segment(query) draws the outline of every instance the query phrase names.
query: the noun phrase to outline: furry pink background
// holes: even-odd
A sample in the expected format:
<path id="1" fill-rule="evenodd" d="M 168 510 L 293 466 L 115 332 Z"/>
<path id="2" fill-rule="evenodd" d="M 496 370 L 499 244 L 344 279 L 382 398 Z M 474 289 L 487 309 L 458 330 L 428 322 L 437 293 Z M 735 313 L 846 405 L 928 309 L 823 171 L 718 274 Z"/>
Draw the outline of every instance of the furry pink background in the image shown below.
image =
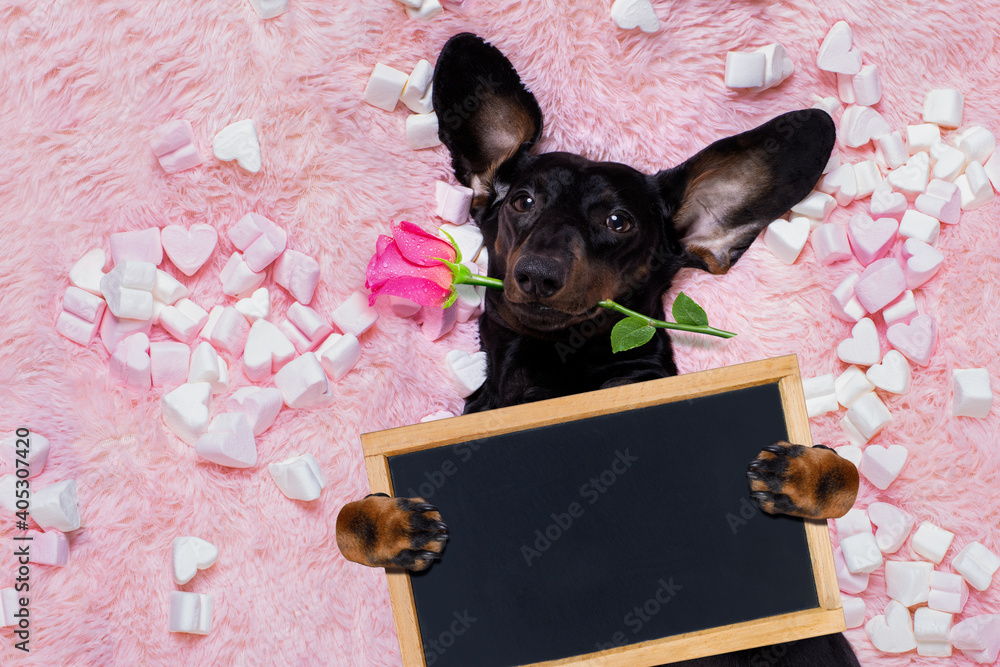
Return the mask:
<path id="1" fill-rule="evenodd" d="M 836 92 L 834 76 L 815 68 L 817 46 L 833 21 L 848 19 L 867 62 L 879 65 L 885 93 L 877 108 L 897 130 L 918 120 L 927 89 L 954 86 L 965 94 L 965 122 L 1000 131 L 1000 3 L 872 2 L 653 2 L 662 27 L 656 35 L 620 30 L 609 20 L 610 1 L 482 0 L 453 4 L 431 21 L 411 20 L 395 1 L 293 0 L 287 15 L 260 21 L 245 0 L 134 2 L 123 0 L 8 0 L 0 9 L 2 156 L 0 171 L 2 365 L 0 369 L 0 432 L 26 425 L 51 439 L 53 453 L 36 486 L 77 479 L 84 526 L 71 535 L 72 558 L 67 568 L 32 567 L 31 654 L 14 651 L 11 630 L 0 630 L 0 663 L 100 665 L 187 664 L 396 665 L 399 656 L 384 575 L 344 561 L 333 543 L 338 509 L 368 492 L 358 434 L 411 423 L 436 410 L 462 408 L 441 367 L 448 350 L 476 348 L 476 325 L 470 322 L 433 344 L 414 325 L 387 312 L 363 339 L 363 361 L 335 388 L 335 407 L 318 411 L 285 411 L 258 441 L 260 464 L 252 470 L 227 470 L 200 460 L 160 422 L 160 391 L 130 393 L 107 378 L 108 355 L 98 340 L 85 349 L 59 336 L 53 328 L 71 264 L 94 246 L 108 249 L 111 232 L 175 224 L 209 223 L 224 231 L 248 210 L 264 214 L 287 228 L 290 247 L 316 256 L 324 272 L 313 305 L 325 315 L 362 284 L 376 236 L 395 218 L 433 225 L 434 179 L 451 178 L 445 149 L 410 151 L 404 142 L 405 107 L 388 113 L 362 103 L 361 92 L 376 61 L 408 72 L 421 57 L 432 61 L 449 35 L 468 30 L 480 33 L 508 55 L 538 98 L 546 118 L 543 148 L 620 161 L 650 171 L 676 164 L 710 142 Z M 863 482 L 859 508 L 881 499 L 957 533 L 942 568 L 972 539 L 1000 553 L 1000 407 L 984 420 L 951 417 L 950 371 L 984 366 L 1000 388 L 997 219 L 1000 203 L 993 203 L 941 232 L 946 265 L 919 293 L 919 302 L 940 324 L 940 345 L 929 367 L 915 370 L 910 394 L 884 397 L 894 421 L 873 443 L 906 445 L 911 458 L 900 478 L 884 493 Z M 682 373 L 795 352 L 806 377 L 844 369 L 833 351 L 851 327 L 831 316 L 827 295 L 857 264 L 852 261 L 821 268 L 808 245 L 794 266 L 781 265 L 758 241 L 727 276 L 685 271 L 667 301 L 681 288 L 705 307 L 714 325 L 741 334 L 729 342 L 677 335 L 676 356 Z M 206 638 L 167 632 L 170 540 L 183 533 L 201 536 L 219 546 L 219 562 L 180 589 L 215 595 L 214 631 Z M 796 74 L 778 88 L 757 95 L 723 87 L 725 51 L 755 48 L 774 41 L 784 43 L 796 65 Z M 205 160 L 203 166 L 168 177 L 147 146 L 151 129 L 175 117 L 192 121 Z M 329 481 L 320 501 L 290 502 L 274 486 L 264 464 L 307 451 L 317 458 Z M 265 167 L 255 177 L 211 158 L 210 139 L 227 124 L 250 116 L 257 121 Z M 232 249 L 224 234 L 212 263 L 186 282 L 201 306 L 232 302 L 220 292 L 218 273 Z M 847 633 L 866 665 L 940 664 L 942 660 L 879 654 L 858 628 Z M 0 522 L 0 588 L 14 583 L 13 518 Z M 983 593 L 973 592 L 963 617 L 1000 610 L 1000 583 Z M 812 420 L 815 442 L 846 444 L 837 423 L 842 413 Z M 887 603 L 881 569 L 865 594 L 870 619 Z M 860 202 L 833 214 L 838 223 L 868 206 Z M 277 287 L 275 313 L 279 322 L 290 298 Z M 233 363 L 233 389 L 249 384 Z M 872 151 L 851 150 L 844 155 L 854 162 Z M 892 559 L 915 558 L 907 544 Z M 972 664 L 958 653 L 949 664 Z"/>

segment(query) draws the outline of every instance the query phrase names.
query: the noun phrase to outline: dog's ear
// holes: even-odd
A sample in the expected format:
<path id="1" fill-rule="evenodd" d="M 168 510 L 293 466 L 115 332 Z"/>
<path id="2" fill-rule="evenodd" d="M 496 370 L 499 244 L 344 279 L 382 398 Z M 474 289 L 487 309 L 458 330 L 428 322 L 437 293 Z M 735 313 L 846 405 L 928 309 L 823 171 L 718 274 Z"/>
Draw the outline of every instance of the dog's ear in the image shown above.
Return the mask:
<path id="1" fill-rule="evenodd" d="M 444 46 L 435 67 L 432 98 L 439 121 L 439 137 L 451 152 L 453 168 L 460 182 L 474 190 L 480 202 L 494 193 L 494 174 L 504 162 L 528 150 L 539 139 L 542 129 L 542 115 L 536 99 L 523 85 L 515 69 L 500 51 L 477 36 L 469 33 L 462 33 L 451 38 Z"/>
<path id="2" fill-rule="evenodd" d="M 794 205 L 806 197 L 818 181 L 831 154 L 835 139 L 835 126 L 830 116 L 822 110 L 807 109 L 784 114 L 752 130 L 715 142 L 682 164 L 654 176 L 681 244 L 687 253 L 686 264 L 718 274 L 724 273 L 737 261 L 766 225 L 784 214 Z"/>

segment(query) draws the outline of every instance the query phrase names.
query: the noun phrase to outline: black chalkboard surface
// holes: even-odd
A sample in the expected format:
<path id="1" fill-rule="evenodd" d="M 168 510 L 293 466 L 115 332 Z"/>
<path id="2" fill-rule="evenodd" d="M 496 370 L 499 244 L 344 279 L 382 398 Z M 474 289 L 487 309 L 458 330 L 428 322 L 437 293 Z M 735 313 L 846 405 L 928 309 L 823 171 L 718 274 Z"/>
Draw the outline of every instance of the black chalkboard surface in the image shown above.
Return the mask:
<path id="1" fill-rule="evenodd" d="M 667 392 L 673 400 L 552 422 L 558 406 L 531 405 L 551 423 L 481 436 L 447 438 L 447 444 L 383 456 L 394 495 L 419 496 L 438 506 L 450 529 L 450 541 L 441 560 L 424 573 L 398 575 L 407 578 L 417 627 L 421 665 L 486 667 L 542 663 L 595 654 L 617 654 L 630 646 L 778 617 L 823 609 L 806 521 L 763 514 L 749 501 L 745 465 L 768 443 L 795 438 L 789 433 L 783 375 L 766 382 L 687 398 Z M 673 378 L 625 388 L 634 396 L 657 396 Z M 649 658 L 648 665 L 692 656 L 680 651 Z M 722 643 L 720 651 L 702 647 L 699 654 L 732 650 Z M 602 391 L 573 398 L 601 399 Z"/>

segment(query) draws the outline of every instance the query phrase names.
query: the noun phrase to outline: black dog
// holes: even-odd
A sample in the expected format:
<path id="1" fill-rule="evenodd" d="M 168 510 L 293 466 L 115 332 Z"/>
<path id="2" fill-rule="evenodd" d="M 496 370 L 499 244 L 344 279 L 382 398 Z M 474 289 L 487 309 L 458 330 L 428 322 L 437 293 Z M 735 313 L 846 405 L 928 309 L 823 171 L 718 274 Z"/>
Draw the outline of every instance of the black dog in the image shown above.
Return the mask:
<path id="1" fill-rule="evenodd" d="M 734 264 L 764 228 L 811 192 L 828 160 L 836 137 L 833 121 L 824 111 L 804 110 L 785 114 L 753 130 L 714 143 L 677 167 L 648 176 L 620 163 L 599 163 L 568 153 L 531 154 L 543 128 L 540 107 L 507 59 L 496 49 L 470 33 L 453 37 L 443 48 L 435 70 L 433 99 L 440 121 L 440 137 L 450 151 L 456 177 L 475 192 L 472 214 L 481 228 L 489 255 L 489 275 L 503 280 L 504 290 L 488 290 L 485 313 L 480 320 L 480 338 L 488 359 L 488 380 L 465 404 L 468 413 L 677 374 L 669 337 L 660 329 L 648 345 L 613 354 L 608 334 L 618 318 L 595 304 L 609 298 L 637 311 L 663 320 L 662 296 L 679 268 L 694 267 L 721 275 Z M 765 511 L 820 519 L 841 516 L 852 506 L 858 489 L 858 470 L 828 448 L 777 444 L 767 446 L 748 468 L 751 494 Z M 368 565 L 423 570 L 439 556 L 448 533 L 437 510 L 420 499 L 393 499 L 380 494 L 347 505 L 337 519 L 338 544 L 346 558 Z M 783 645 L 783 658 L 773 664 L 844 665 L 858 664 L 844 637 L 833 636 Z M 749 664 L 751 651 L 691 663 L 721 665 Z"/>

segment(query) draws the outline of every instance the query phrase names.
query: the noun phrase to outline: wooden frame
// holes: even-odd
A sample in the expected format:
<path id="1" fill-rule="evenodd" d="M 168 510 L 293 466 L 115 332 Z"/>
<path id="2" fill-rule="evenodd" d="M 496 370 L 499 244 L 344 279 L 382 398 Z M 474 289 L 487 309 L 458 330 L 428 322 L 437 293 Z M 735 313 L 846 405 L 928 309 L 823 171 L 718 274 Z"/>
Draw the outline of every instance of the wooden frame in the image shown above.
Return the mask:
<path id="1" fill-rule="evenodd" d="M 765 384 L 778 384 L 790 441 L 811 447 L 812 442 L 796 356 L 788 356 L 581 394 L 361 435 L 371 491 L 393 495 L 388 457 L 558 423 L 717 394 Z M 538 666 L 586 665 L 595 666 L 653 665 L 844 631 L 845 624 L 826 521 L 805 521 L 805 527 L 819 604 L 817 608 L 674 636 L 536 664 Z M 407 667 L 425 667 L 425 660 L 409 574 L 386 571 L 403 664 Z"/>

